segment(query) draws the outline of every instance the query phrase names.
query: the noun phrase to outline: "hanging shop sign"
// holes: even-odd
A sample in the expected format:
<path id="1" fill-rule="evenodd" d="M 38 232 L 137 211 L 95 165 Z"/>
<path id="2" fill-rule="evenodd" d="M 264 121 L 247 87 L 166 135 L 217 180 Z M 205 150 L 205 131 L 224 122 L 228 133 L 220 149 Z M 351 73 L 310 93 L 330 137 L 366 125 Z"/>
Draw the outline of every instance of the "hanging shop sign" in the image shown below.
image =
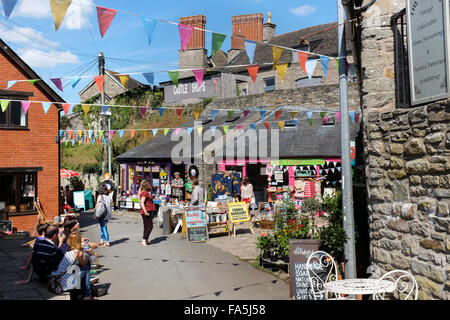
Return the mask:
<path id="1" fill-rule="evenodd" d="M 449 84 L 450 76 L 450 64 L 449 33 L 450 28 L 449 15 L 449 0 L 407 0 L 406 12 L 407 16 L 409 66 L 411 95 L 411 101 L 413 105 L 421 104 L 447 98 L 450 96 Z"/>
<path id="2" fill-rule="evenodd" d="M 302 166 L 309 165 L 324 165 L 326 160 L 322 159 L 287 159 L 285 160 L 273 160 L 270 162 L 271 166 L 291 166 L 304 165 Z"/>

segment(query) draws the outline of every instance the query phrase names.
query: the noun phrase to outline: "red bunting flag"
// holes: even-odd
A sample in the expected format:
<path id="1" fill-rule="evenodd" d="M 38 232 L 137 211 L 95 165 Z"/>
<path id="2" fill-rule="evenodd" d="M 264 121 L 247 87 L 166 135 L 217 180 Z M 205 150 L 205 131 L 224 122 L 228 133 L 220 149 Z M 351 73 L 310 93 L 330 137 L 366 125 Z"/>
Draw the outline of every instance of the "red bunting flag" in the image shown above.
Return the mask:
<path id="1" fill-rule="evenodd" d="M 307 73 L 306 68 L 306 62 L 308 58 L 308 53 L 304 52 L 298 52 L 299 62 L 301 67 L 305 73 Z"/>
<path id="2" fill-rule="evenodd" d="M 130 132 L 131 138 L 133 138 L 135 134 L 135 130 L 131 130 Z"/>
<path id="3" fill-rule="evenodd" d="M 100 94 L 103 90 L 104 76 L 102 75 L 98 76 L 95 76 L 94 79 L 98 87 Z"/>
<path id="4" fill-rule="evenodd" d="M 65 103 L 67 104 L 62 104 L 63 109 L 66 116 L 67 116 L 68 113 L 71 106 L 71 104 L 69 103 Z"/>
<path id="5" fill-rule="evenodd" d="M 248 66 L 247 68 L 248 72 L 251 77 L 253 81 L 253 84 L 255 84 L 256 78 L 259 71 L 259 65 L 254 65 L 252 66 Z"/>
<path id="6" fill-rule="evenodd" d="M 282 110 L 279 110 L 275 112 L 275 118 L 277 121 L 280 117 L 282 113 Z"/>
<path id="7" fill-rule="evenodd" d="M 360 113 L 356 113 L 355 118 L 355 122 L 357 123 L 358 122 L 360 117 Z"/>
<path id="8" fill-rule="evenodd" d="M 265 122 L 264 124 L 267 129 L 268 131 L 270 127 L 270 123 L 269 122 Z"/>
<path id="9" fill-rule="evenodd" d="M 69 130 L 68 133 L 69 139 L 73 139 L 72 138 L 73 131 Z"/>
<path id="10" fill-rule="evenodd" d="M 179 120 L 180 118 L 181 120 L 181 114 L 182 116 L 183 109 L 176 109 L 177 115 Z"/>
<path id="11" fill-rule="evenodd" d="M 97 14 L 99 27 L 101 36 L 103 37 L 109 27 L 117 12 L 117 10 L 96 6 L 97 10 Z"/>

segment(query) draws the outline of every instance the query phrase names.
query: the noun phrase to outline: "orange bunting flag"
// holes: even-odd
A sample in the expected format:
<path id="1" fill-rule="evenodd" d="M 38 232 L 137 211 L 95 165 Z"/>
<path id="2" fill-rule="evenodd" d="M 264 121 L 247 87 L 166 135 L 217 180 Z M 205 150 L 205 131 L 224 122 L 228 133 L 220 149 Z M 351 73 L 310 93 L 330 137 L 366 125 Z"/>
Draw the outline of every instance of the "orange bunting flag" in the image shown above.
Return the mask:
<path id="1" fill-rule="evenodd" d="M 70 103 L 65 103 L 67 104 L 62 104 L 63 109 L 65 114 L 65 116 L 67 116 L 70 109 L 71 105 Z"/>
<path id="2" fill-rule="evenodd" d="M 270 123 L 269 122 L 265 122 L 264 124 L 267 129 L 268 131 L 270 127 Z"/>
<path id="3" fill-rule="evenodd" d="M 282 113 L 282 110 L 279 110 L 275 112 L 275 118 L 277 121 L 280 117 Z"/>
<path id="4" fill-rule="evenodd" d="M 135 130 L 131 130 L 130 132 L 131 138 L 133 138 L 135 134 Z"/>
<path id="5" fill-rule="evenodd" d="M 283 63 L 285 64 L 280 64 L 276 65 L 276 68 L 280 77 L 282 83 L 284 83 L 284 77 L 286 73 L 288 65 L 287 63 Z"/>
<path id="6" fill-rule="evenodd" d="M 108 29 L 117 12 L 117 10 L 96 6 L 97 10 L 97 14 L 99 27 L 101 36 L 104 37 L 104 35 Z"/>
<path id="7" fill-rule="evenodd" d="M 305 52 L 298 52 L 299 62 L 300 65 L 302 69 L 305 73 L 307 73 L 306 68 L 306 62 L 308 58 L 309 54 Z"/>
<path id="8" fill-rule="evenodd" d="M 181 108 L 177 109 L 176 110 L 178 119 L 181 119 L 181 114 L 182 116 L 183 109 L 179 109 Z"/>
<path id="9" fill-rule="evenodd" d="M 291 120 L 294 120 L 297 116 L 299 112 L 291 112 Z"/>
<path id="10" fill-rule="evenodd" d="M 248 66 L 247 68 L 248 72 L 251 77 L 253 81 L 253 83 L 254 85 L 259 71 L 259 65 L 254 65 L 252 66 Z"/>
<path id="11" fill-rule="evenodd" d="M 102 75 L 98 75 L 100 76 L 95 76 L 94 79 L 98 87 L 100 94 L 103 90 L 104 76 Z"/>

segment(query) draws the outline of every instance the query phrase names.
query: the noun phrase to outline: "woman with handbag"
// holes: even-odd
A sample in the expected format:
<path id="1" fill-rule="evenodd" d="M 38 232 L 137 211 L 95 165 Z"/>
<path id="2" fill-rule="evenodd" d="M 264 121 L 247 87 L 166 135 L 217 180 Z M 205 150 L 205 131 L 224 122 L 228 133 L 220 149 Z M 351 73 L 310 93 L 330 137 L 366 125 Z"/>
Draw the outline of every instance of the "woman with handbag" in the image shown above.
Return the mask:
<path id="1" fill-rule="evenodd" d="M 153 228 L 153 216 L 156 212 L 156 209 L 151 192 L 151 186 L 148 181 L 144 181 L 141 183 L 140 194 L 139 192 L 140 207 L 141 207 L 140 211 L 143 221 L 144 228 L 142 244 L 144 246 L 150 245 L 150 241 L 147 241 Z"/>
<path id="2" fill-rule="evenodd" d="M 68 238 L 67 241 L 69 248 L 60 263 L 57 270 L 52 273 L 49 285 L 53 291 L 57 292 L 61 291 L 71 291 L 71 298 L 74 291 L 76 282 L 80 282 L 81 293 L 84 300 L 91 300 L 96 299 L 91 296 L 90 267 L 90 258 L 93 254 L 92 249 L 83 250 L 82 243 L 81 233 L 76 231 L 71 233 Z M 81 271 L 73 273 L 72 266 L 77 266 Z"/>
<path id="3" fill-rule="evenodd" d="M 109 195 L 108 191 L 106 187 L 102 185 L 99 190 L 99 196 L 97 197 L 95 217 L 99 221 L 101 232 L 101 239 L 98 245 L 110 247 L 109 239 L 109 235 L 107 227 L 107 223 L 111 220 L 112 216 L 111 215 L 111 199 Z"/>

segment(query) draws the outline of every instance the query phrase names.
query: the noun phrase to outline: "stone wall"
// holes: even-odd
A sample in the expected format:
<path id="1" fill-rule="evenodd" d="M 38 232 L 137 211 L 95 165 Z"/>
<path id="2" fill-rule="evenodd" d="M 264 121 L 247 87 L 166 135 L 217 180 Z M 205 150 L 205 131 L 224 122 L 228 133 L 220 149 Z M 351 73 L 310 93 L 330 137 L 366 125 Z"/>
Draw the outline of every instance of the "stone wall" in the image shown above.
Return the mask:
<path id="1" fill-rule="evenodd" d="M 390 23 L 390 17 L 405 7 L 405 1 L 393 0 L 391 1 L 379 1 L 363 16 L 361 40 L 362 50 L 361 54 L 363 77 L 361 96 L 361 105 L 363 112 L 363 121 L 364 149 L 367 180 L 371 261 L 379 267 L 379 275 L 394 269 L 402 269 L 411 272 L 417 280 L 419 287 L 419 299 L 450 299 L 450 244 L 449 240 L 450 228 L 449 208 L 450 204 L 450 102 L 446 100 L 408 109 L 397 109 L 395 99 L 394 41 Z"/>

